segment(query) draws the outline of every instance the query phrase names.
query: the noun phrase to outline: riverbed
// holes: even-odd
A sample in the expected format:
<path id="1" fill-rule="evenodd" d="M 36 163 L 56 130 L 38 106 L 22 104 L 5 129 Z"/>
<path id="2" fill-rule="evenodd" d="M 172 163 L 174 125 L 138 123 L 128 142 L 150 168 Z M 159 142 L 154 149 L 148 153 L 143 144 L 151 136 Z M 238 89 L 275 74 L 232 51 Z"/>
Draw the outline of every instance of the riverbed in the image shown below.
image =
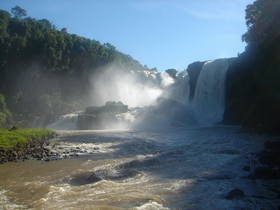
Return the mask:
<path id="1" fill-rule="evenodd" d="M 240 126 L 231 126 L 217 125 L 210 127 L 191 127 L 169 128 L 162 130 L 142 130 L 72 131 L 56 131 L 61 135 L 51 140 L 49 147 L 52 152 L 65 154 L 65 159 L 54 161 L 45 161 L 31 160 L 23 162 L 13 162 L 0 165 L 0 209 L 100 209 L 104 210 L 119 209 L 188 209 L 193 210 L 208 209 L 276 209 L 280 204 L 277 194 L 271 187 L 279 183 L 275 180 L 251 179 L 248 172 L 243 170 L 243 166 L 249 166 L 249 153 L 257 153 L 264 149 L 263 143 L 268 140 L 273 141 L 280 140 L 279 137 L 253 133 L 241 132 Z M 231 199 L 226 199 L 227 194 L 234 189 L 240 189 L 245 193 L 245 197 L 238 197 Z"/>

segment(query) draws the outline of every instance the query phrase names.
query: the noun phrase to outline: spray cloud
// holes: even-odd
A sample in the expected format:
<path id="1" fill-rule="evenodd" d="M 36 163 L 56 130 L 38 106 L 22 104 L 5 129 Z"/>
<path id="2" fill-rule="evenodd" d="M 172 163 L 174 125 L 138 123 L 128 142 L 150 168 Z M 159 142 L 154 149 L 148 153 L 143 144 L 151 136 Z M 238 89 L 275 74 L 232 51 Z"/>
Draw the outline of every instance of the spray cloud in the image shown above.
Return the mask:
<path id="1" fill-rule="evenodd" d="M 99 69 L 97 73 L 94 74 L 90 80 L 92 85 L 91 100 L 92 105 L 98 105 L 96 106 L 104 105 L 108 101 L 120 101 L 130 107 L 140 107 L 147 106 L 155 104 L 156 100 L 162 93 L 162 91 L 157 82 L 156 77 L 156 73 L 147 71 L 125 71 L 118 68 L 113 64 Z"/>

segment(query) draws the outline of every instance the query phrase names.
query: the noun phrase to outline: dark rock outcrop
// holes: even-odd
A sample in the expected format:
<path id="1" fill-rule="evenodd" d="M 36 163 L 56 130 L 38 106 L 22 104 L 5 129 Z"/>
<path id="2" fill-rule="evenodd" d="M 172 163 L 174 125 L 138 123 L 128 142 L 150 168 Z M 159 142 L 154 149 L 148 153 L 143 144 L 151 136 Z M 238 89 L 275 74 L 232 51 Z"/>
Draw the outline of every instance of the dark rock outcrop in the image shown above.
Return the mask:
<path id="1" fill-rule="evenodd" d="M 46 148 L 50 143 L 50 139 L 55 137 L 56 134 L 52 134 L 47 137 L 40 140 L 29 140 L 29 143 L 26 144 L 21 146 L 18 146 L 12 149 L 6 149 L 0 148 L 0 163 L 3 163 L 11 161 L 15 161 L 15 162 L 19 161 L 23 161 L 31 159 L 45 160 L 46 159 L 55 159 L 57 155 L 57 154 L 52 153 L 48 148 Z"/>
<path id="2" fill-rule="evenodd" d="M 189 82 L 190 88 L 189 101 L 192 101 L 195 91 L 198 77 L 201 71 L 202 67 L 205 64 L 206 60 L 205 62 L 201 62 L 197 61 L 197 62 L 192 63 L 188 65 L 187 70 L 190 79 Z"/>
<path id="3" fill-rule="evenodd" d="M 168 99 L 161 97 L 157 99 L 157 105 L 153 110 L 155 113 L 164 115 L 166 117 L 172 120 L 184 123 L 194 125 L 197 123 L 195 119 L 194 118 L 194 113 L 189 108 L 185 106 L 181 103 L 171 99 Z"/>
<path id="4" fill-rule="evenodd" d="M 177 70 L 175 69 L 169 69 L 165 71 L 167 72 L 165 73 L 167 73 L 174 79 L 176 79 Z"/>
<path id="5" fill-rule="evenodd" d="M 106 129 L 110 129 L 114 128 L 116 124 L 120 123 L 120 118 L 119 120 L 116 116 L 117 114 L 124 113 L 128 111 L 128 106 L 123 104 L 124 103 L 120 102 L 109 101 L 103 106 L 91 106 L 86 108 L 85 114 L 81 115 L 78 116 L 78 128 L 81 130 L 88 130 L 95 129 L 93 130 Z"/>
<path id="6" fill-rule="evenodd" d="M 230 191 L 225 197 L 227 199 L 242 198 L 246 197 L 245 196 L 244 192 L 242 190 L 238 189 L 234 189 Z"/>
<path id="7" fill-rule="evenodd" d="M 91 106 L 86 108 L 86 114 L 96 114 L 94 115 L 105 113 L 123 113 L 128 111 L 128 106 L 123 104 L 122 102 L 114 102 L 108 101 L 110 102 L 105 102 L 107 103 L 103 106 Z"/>
<path id="8" fill-rule="evenodd" d="M 68 181 L 70 185 L 75 186 L 79 186 L 89 184 L 91 184 L 102 180 L 103 179 L 96 175 L 94 171 L 88 171 L 86 172 L 78 173 L 71 176 L 70 180 Z"/>
<path id="9" fill-rule="evenodd" d="M 254 128 L 255 131 L 269 133 L 280 133 L 280 100 L 279 93 L 280 85 L 279 80 L 280 76 L 279 65 L 279 60 L 276 59 L 271 55 L 259 50 L 247 50 L 232 62 L 227 75 L 226 88 L 226 103 L 223 123 L 228 124 L 240 124 L 246 128 Z"/>
<path id="10" fill-rule="evenodd" d="M 279 154 L 280 150 L 280 141 L 270 142 L 272 141 L 266 141 L 264 145 L 265 146 L 265 150 L 259 153 L 258 156 L 259 156 L 258 161 L 261 165 L 262 166 L 257 167 L 255 171 L 255 178 L 260 179 L 280 179 L 280 169 L 279 171 L 280 163 L 280 158 Z"/>

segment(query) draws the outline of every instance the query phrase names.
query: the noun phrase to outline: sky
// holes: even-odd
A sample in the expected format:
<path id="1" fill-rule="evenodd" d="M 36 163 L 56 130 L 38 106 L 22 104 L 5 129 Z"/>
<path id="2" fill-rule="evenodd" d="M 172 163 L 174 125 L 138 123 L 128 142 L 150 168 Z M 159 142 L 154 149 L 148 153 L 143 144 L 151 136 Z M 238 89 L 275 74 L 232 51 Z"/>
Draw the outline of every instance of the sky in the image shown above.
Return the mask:
<path id="1" fill-rule="evenodd" d="M 215 60 L 213 59 L 235 57 L 245 50 L 246 43 L 241 41 L 241 37 L 247 30 L 245 19 L 245 9 L 248 4 L 252 4 L 255 0 L 0 0 L 0 9 L 10 12 L 12 8 L 18 5 L 27 12 L 27 16 L 38 19 L 47 19 L 59 29 L 66 28 L 68 33 L 99 41 L 101 44 L 109 43 L 116 47 L 118 51 L 131 56 L 142 64 L 152 68 L 156 67 L 160 71 L 164 71 L 171 68 L 181 71 L 187 68 L 189 64 L 198 61 Z"/>

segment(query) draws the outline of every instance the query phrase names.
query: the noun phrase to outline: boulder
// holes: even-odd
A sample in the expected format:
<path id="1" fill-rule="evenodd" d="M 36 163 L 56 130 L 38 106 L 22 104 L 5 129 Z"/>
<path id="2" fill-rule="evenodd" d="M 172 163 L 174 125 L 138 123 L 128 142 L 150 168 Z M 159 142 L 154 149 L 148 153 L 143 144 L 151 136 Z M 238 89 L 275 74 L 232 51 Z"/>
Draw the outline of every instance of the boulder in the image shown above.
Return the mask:
<path id="1" fill-rule="evenodd" d="M 230 199 L 230 200 L 235 198 L 239 199 L 240 198 L 244 198 L 245 196 L 244 192 L 242 190 L 238 189 L 234 189 L 230 191 L 225 197 L 226 199 Z"/>

